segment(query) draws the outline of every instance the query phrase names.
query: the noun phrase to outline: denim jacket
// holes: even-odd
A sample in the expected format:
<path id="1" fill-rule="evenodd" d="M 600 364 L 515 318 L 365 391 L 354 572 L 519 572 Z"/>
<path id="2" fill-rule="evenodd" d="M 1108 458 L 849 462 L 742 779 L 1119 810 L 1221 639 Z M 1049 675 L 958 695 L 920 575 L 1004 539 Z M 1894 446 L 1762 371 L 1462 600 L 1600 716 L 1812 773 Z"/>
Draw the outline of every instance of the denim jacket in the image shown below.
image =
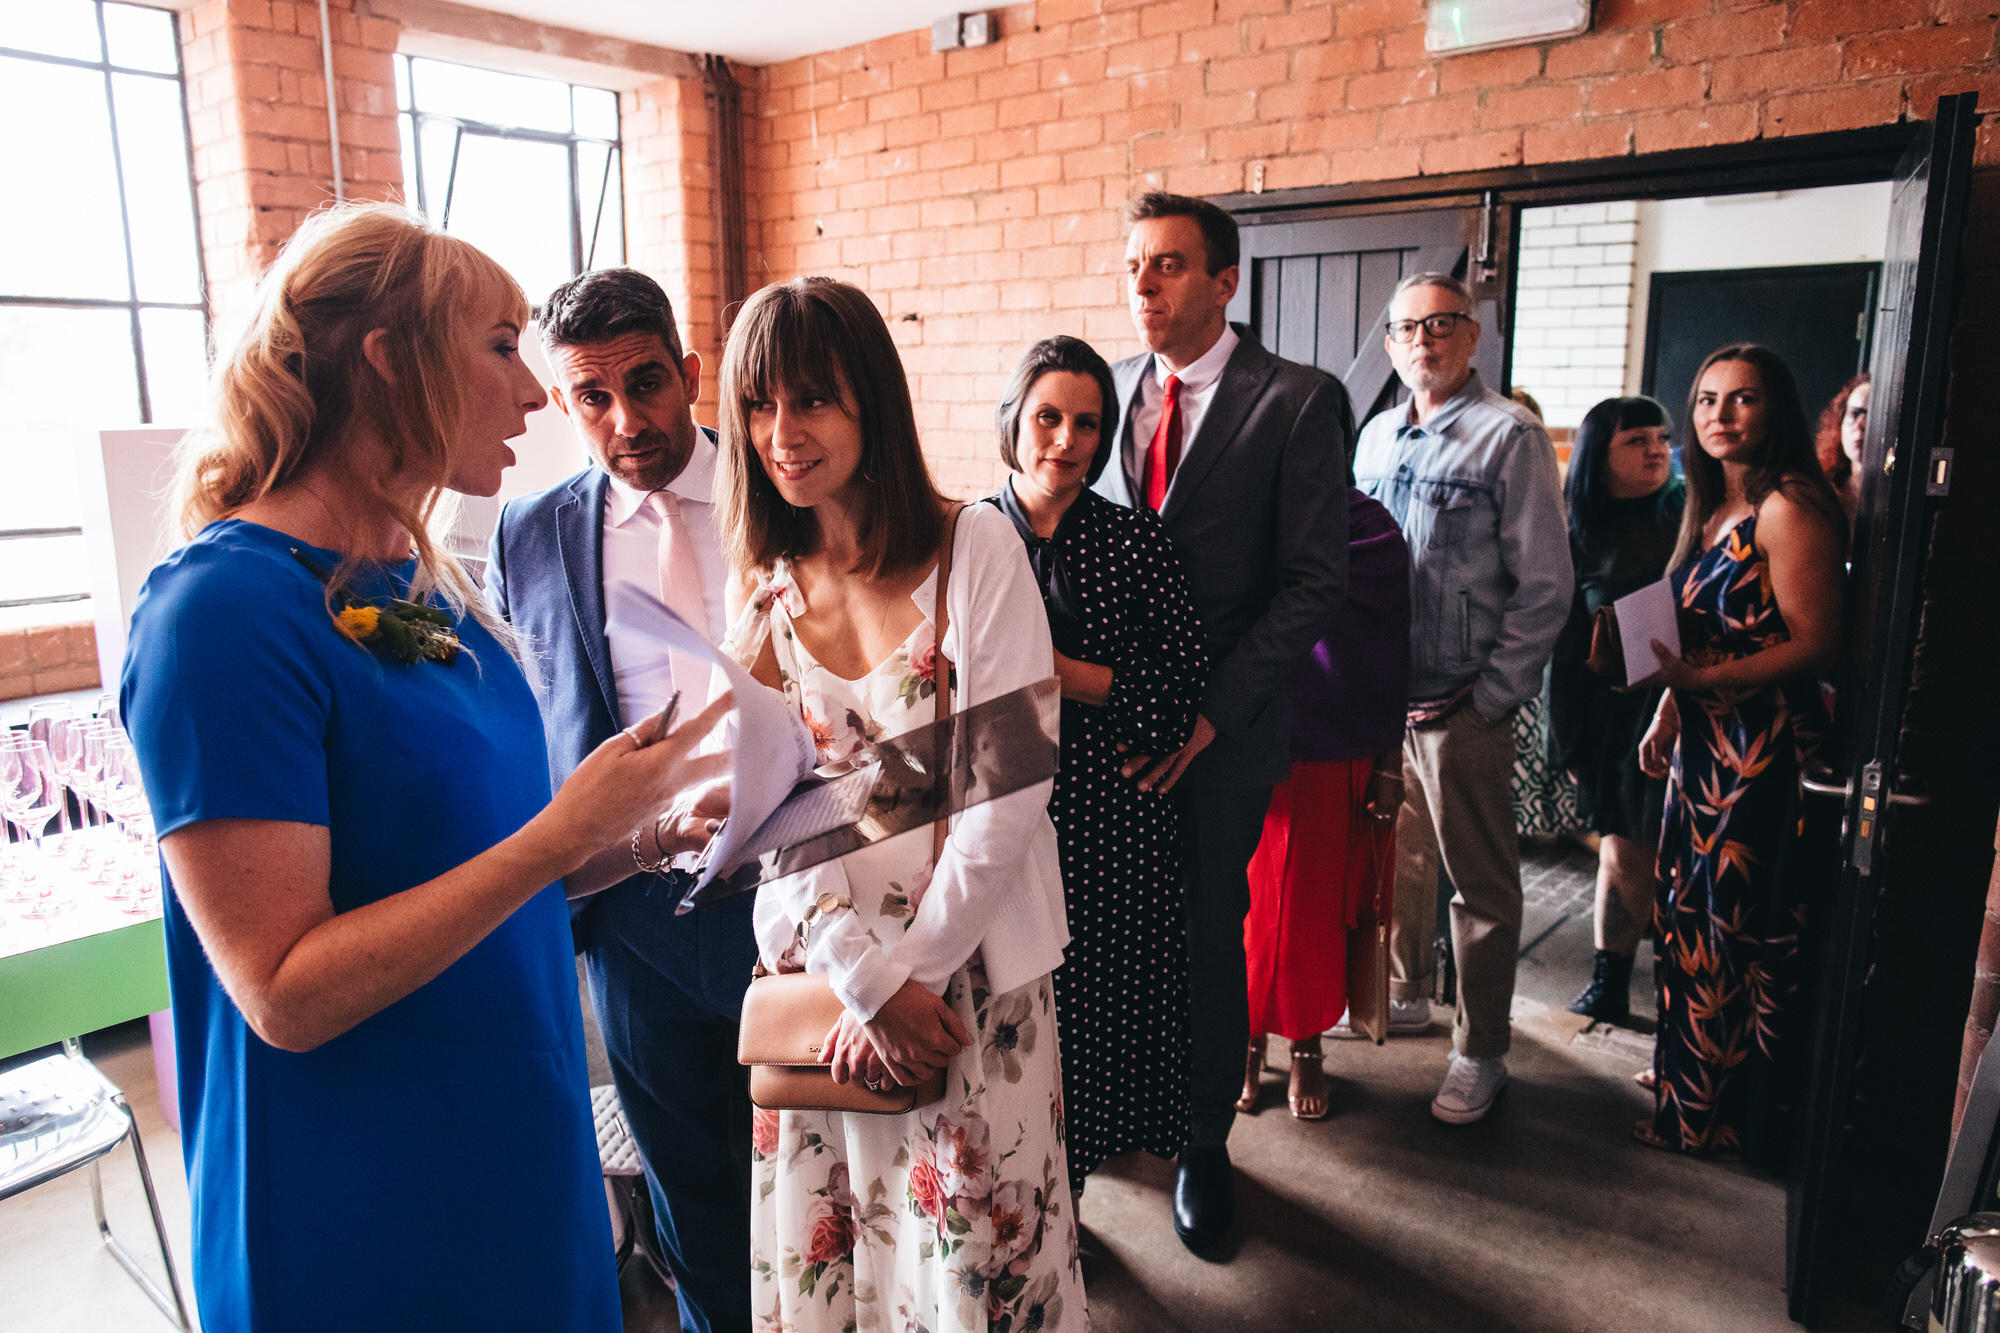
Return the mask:
<path id="1" fill-rule="evenodd" d="M 1424 425 L 1414 424 L 1408 404 L 1392 408 L 1369 421 L 1360 434 L 1354 463 L 1358 487 L 1386 507 L 1405 533 L 1411 564 L 1411 699 L 1440 699 L 1476 677 L 1472 706 L 1492 721 L 1540 691 L 1541 675 L 1567 616 L 1575 589 L 1556 455 L 1545 429 L 1529 410 L 1485 388 L 1475 370 L 1464 387 Z"/>

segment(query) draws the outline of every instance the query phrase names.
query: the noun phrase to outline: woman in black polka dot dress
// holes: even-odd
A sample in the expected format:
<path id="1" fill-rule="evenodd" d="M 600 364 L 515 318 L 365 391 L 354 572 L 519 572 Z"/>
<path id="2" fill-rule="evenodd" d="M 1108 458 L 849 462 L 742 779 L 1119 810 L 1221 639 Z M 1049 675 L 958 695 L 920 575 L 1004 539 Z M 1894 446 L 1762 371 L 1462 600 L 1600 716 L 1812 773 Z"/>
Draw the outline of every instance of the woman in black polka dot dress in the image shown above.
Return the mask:
<path id="1" fill-rule="evenodd" d="M 1170 797 L 1141 791 L 1119 771 L 1125 756 L 1171 754 L 1188 740 L 1209 667 L 1179 559 L 1154 514 L 1111 504 L 1087 489 L 1105 465 L 1116 398 L 1108 366 L 1079 339 L 1056 336 L 1031 347 L 1011 381 L 999 412 L 1000 453 L 1013 475 L 992 502 L 1009 515 L 1027 546 L 1048 615 L 1063 692 L 1060 767 L 1049 812 L 1057 829 L 1072 939 L 1065 964 L 1055 972 L 1071 1180 L 1076 1188 L 1107 1157 L 1139 1149 L 1171 1158 L 1185 1146 L 1189 1131 L 1186 933 L 1179 820 Z"/>

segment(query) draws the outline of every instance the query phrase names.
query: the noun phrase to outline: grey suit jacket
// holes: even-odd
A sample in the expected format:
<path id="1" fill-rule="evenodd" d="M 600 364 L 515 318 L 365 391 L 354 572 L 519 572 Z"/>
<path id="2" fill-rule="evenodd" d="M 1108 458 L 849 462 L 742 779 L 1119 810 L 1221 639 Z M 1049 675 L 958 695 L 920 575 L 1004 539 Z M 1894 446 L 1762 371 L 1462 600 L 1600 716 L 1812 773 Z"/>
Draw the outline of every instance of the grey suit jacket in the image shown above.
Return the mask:
<path id="1" fill-rule="evenodd" d="M 1291 688 L 1300 663 L 1324 633 L 1343 595 L 1347 570 L 1347 464 L 1356 431 L 1345 386 L 1330 374 L 1274 356 L 1239 326 L 1240 343 L 1226 365 L 1220 384 L 1172 480 L 1159 515 L 1184 565 L 1214 670 L 1201 711 L 1219 735 L 1191 766 L 1182 782 L 1198 789 L 1273 785 L 1289 773 Z M 1130 508 L 1142 500 L 1141 478 L 1130 472 L 1125 444 L 1142 377 L 1152 370 L 1152 354 L 1141 354 L 1112 367 L 1119 398 L 1119 426 L 1109 445 L 1115 452 L 1095 487 L 1103 497 Z"/>

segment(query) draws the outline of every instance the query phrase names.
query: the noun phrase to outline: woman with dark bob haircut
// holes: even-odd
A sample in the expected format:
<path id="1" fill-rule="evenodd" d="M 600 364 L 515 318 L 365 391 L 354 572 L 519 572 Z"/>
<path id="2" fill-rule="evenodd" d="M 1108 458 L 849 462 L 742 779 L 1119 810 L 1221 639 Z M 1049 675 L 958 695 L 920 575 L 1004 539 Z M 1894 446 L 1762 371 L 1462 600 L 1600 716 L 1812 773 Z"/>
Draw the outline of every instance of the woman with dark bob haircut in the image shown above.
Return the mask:
<path id="1" fill-rule="evenodd" d="M 824 1043 L 833 1079 L 909 1085 L 946 1069 L 944 1099 L 900 1115 L 757 1111 L 753 1144 L 752 1298 L 762 1328 L 978 1331 L 1002 1320 L 1016 1328 L 1081 1329 L 1085 1316 L 1066 1155 L 1052 973 L 1069 939 L 1048 782 L 959 812 L 935 865 L 931 829 L 914 830 L 761 888 L 754 916 L 764 966 L 826 975 L 845 1012 Z M 939 680 L 955 680 L 952 703 L 961 710 L 1050 678 L 1055 666 L 1032 571 L 1011 523 L 991 506 L 952 507 L 938 494 L 924 462 L 902 363 L 878 310 L 857 287 L 816 276 L 763 288 L 738 315 L 723 357 L 721 483 L 729 554 L 740 576 L 730 645 L 760 680 L 782 690 L 815 734 L 822 763 L 842 763 L 875 741 L 932 723 Z M 942 643 L 933 630 L 939 561 L 951 541 Z"/>
<path id="2" fill-rule="evenodd" d="M 1638 768 L 1638 747 L 1660 699 L 1659 687 L 1622 691 L 1587 666 L 1594 617 L 1600 609 L 1664 576 L 1680 527 L 1686 487 L 1672 464 L 1670 416 L 1664 406 L 1647 396 L 1605 399 L 1587 412 L 1574 435 L 1565 486 L 1576 595 L 1550 664 L 1549 691 L 1553 759 L 1576 779 L 1580 814 L 1600 839 L 1595 908 L 1595 955 L 1592 981 L 1570 1006 L 1572 1012 L 1615 1023 L 1627 1022 L 1632 961 L 1651 918 L 1664 785 Z"/>
<path id="3" fill-rule="evenodd" d="M 1025 543 L 1047 617 L 1063 687 L 1061 763 L 1051 804 L 1073 937 L 1066 962 L 1054 975 L 1063 1030 L 1064 1084 L 1071 1180 L 1076 1187 L 1107 1157 L 1139 1149 L 1172 1158 L 1185 1146 L 1189 1130 L 1186 936 L 1182 908 L 1182 849 L 1176 803 L 1162 793 L 1142 791 L 1120 771 L 1132 754 L 1170 754 L 1186 743 L 1206 683 L 1207 661 L 1184 572 L 1156 514 L 1110 503 L 1089 490 L 1115 447 L 1116 396 L 1109 368 L 1089 343 L 1058 335 L 1031 346 L 1013 373 L 998 411 L 999 451 L 1012 476 L 988 502 L 1006 514 Z"/>
<path id="4" fill-rule="evenodd" d="M 1636 1130 L 1643 1142 L 1692 1154 L 1735 1149 L 1748 1161 L 1779 1166 L 1784 1133 L 1773 1112 L 1785 1099 L 1778 1083 L 1786 1045 L 1799 1031 L 1798 988 L 1806 898 L 1796 850 L 1801 775 L 1825 725 L 1815 678 L 1832 664 L 1838 649 L 1842 605 L 1844 528 L 1838 501 L 1819 467 L 1791 372 L 1775 352 L 1738 343 L 1711 353 L 1694 379 L 1682 449 L 1688 496 L 1668 575 L 1679 607 L 1681 657 L 1654 646 L 1662 668 L 1650 682 L 1668 690 L 1641 745 L 1641 769 L 1669 781 L 1658 864 L 1659 1022 L 1653 1070 L 1656 1109 Z"/>

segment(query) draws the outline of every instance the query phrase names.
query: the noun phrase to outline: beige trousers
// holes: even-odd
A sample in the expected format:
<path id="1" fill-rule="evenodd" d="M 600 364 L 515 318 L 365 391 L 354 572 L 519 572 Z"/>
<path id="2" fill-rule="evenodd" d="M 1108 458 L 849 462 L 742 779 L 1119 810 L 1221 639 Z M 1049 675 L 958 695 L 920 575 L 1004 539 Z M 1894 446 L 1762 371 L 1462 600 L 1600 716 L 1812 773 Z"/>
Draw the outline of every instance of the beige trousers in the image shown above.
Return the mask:
<path id="1" fill-rule="evenodd" d="M 1430 996 L 1433 987 L 1436 904 L 1440 859 L 1455 891 L 1449 907 L 1458 982 L 1452 1045 L 1462 1055 L 1483 1058 L 1506 1054 L 1511 1040 L 1510 1016 L 1523 906 L 1518 843 L 1510 787 L 1515 751 L 1511 714 L 1488 722 L 1468 704 L 1448 719 L 1442 730 L 1406 731 L 1404 750 L 1406 793 L 1397 824 L 1397 865 L 1391 941 L 1391 994 L 1398 1001 Z"/>

